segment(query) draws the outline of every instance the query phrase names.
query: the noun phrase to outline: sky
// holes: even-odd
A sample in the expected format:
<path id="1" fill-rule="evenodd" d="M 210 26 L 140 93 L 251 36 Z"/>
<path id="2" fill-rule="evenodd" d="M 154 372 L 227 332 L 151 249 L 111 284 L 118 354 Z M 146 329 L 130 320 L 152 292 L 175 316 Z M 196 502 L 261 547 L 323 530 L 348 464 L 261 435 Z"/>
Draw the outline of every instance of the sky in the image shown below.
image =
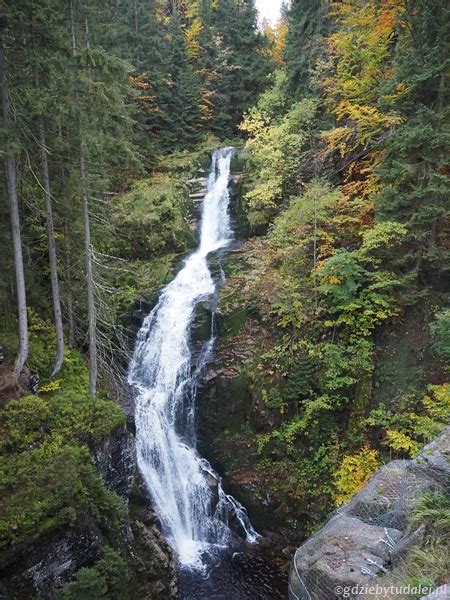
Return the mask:
<path id="1" fill-rule="evenodd" d="M 265 18 L 274 23 L 277 21 L 280 16 L 280 11 L 282 3 L 282 0 L 256 0 L 256 5 L 259 11 L 261 18 Z"/>

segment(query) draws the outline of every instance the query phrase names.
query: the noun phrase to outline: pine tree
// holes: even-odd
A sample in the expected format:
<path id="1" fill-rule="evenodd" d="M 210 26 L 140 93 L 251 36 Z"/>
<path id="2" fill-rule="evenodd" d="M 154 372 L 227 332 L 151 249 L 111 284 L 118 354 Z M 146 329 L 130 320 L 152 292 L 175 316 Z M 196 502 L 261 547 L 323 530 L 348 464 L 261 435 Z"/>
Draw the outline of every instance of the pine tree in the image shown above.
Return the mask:
<path id="1" fill-rule="evenodd" d="M 216 112 L 218 120 L 227 125 L 224 121 L 228 121 L 228 130 L 235 130 L 240 122 L 244 113 L 251 107 L 258 96 L 268 85 L 268 76 L 274 66 L 271 59 L 269 49 L 269 41 L 259 30 L 257 26 L 257 13 L 253 0 L 222 0 L 213 12 L 213 26 L 222 52 L 217 56 L 223 58 L 218 67 L 220 71 L 217 82 L 216 96 L 219 103 L 220 110 Z"/>
<path id="2" fill-rule="evenodd" d="M 16 164 L 12 148 L 8 146 L 6 151 L 4 160 L 10 209 L 11 233 L 14 252 L 14 262 L 16 282 L 17 309 L 19 324 L 19 349 L 15 364 L 14 373 L 17 380 L 27 360 L 29 343 L 28 336 L 27 302 L 26 297 L 24 268 L 22 250 L 21 228 L 17 184 Z M 4 41 L 5 33 L 5 25 L 0 21 L 0 90 L 2 101 L 2 111 L 5 130 L 8 134 L 12 134 L 12 125 L 11 110 L 8 80 L 8 70 L 5 55 Z"/>
<path id="3" fill-rule="evenodd" d="M 199 141 L 202 131 L 202 117 L 200 109 L 200 81 L 189 59 L 183 33 L 182 16 L 174 4 L 169 22 L 167 34 L 168 39 L 165 51 L 165 63 L 167 71 L 168 85 L 164 91 L 162 99 L 163 119 L 161 138 L 162 147 L 167 150 L 192 146 Z"/>
<path id="4" fill-rule="evenodd" d="M 446 81 L 450 27 L 445 3 L 441 1 L 431 3 L 421 0 L 413 4 L 406 2 L 406 10 L 399 15 L 399 39 L 396 47 L 394 76 L 383 86 L 382 102 L 389 108 L 392 102 L 401 115 L 404 122 L 393 131 L 386 144 L 386 152 L 379 169 L 382 185 L 376 207 L 379 220 L 398 220 L 408 226 L 407 249 L 399 259 L 403 269 L 420 283 L 441 288 L 448 275 L 450 256 L 448 249 L 448 227 L 449 211 L 448 200 L 450 189 L 448 178 L 448 149 L 450 142 L 448 99 L 450 95 Z"/>
<path id="5" fill-rule="evenodd" d="M 311 79 L 316 67 L 317 60 L 323 56 L 325 41 L 325 36 L 330 32 L 331 22 L 329 15 L 329 0 L 292 0 L 291 4 L 286 17 L 288 28 L 285 53 L 288 77 L 288 87 L 291 93 L 304 95 L 315 91 Z"/>

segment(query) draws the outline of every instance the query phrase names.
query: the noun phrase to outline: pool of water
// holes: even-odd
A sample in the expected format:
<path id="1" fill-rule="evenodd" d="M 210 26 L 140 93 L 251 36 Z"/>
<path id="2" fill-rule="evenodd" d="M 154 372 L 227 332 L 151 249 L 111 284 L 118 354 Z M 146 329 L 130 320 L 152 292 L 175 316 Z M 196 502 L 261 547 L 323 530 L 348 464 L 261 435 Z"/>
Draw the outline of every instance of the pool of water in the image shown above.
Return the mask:
<path id="1" fill-rule="evenodd" d="M 181 569 L 179 575 L 180 600 L 285 600 L 287 596 L 287 576 L 260 555 L 243 551 L 236 551 L 224 550 L 212 559 L 204 572 Z"/>

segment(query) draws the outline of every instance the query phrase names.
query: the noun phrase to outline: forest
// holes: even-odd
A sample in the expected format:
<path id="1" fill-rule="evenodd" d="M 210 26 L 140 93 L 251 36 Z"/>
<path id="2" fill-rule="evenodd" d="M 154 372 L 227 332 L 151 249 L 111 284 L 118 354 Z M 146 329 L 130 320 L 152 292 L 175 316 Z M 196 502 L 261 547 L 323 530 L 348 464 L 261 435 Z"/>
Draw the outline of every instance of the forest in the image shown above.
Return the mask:
<path id="1" fill-rule="evenodd" d="M 260 19 L 253 0 L 0 0 L 1 169 L 0 174 L 0 599 L 224 598 L 205 593 L 186 595 L 177 579 L 173 543 L 148 505 L 141 465 L 129 467 L 125 452 L 137 433 L 126 375 L 142 319 L 157 305 L 160 290 L 176 278 L 185 257 L 196 250 L 199 239 L 199 190 L 206 183 L 213 150 L 232 146 L 230 211 L 235 242 L 218 258 L 223 279 L 217 287 L 215 354 L 199 387 L 198 437 L 201 450 L 267 542 L 264 560 L 282 573 L 288 573 L 296 547 L 318 532 L 332 512 L 347 504 L 378 469 L 394 459 L 413 460 L 425 445 L 448 432 L 450 417 L 450 233 L 449 6 L 444 0 L 294 0 L 284 4 L 277 24 Z M 421 494 L 410 510 L 411 525 L 423 528 L 402 562 L 401 582 L 437 586 L 448 583 L 450 494 L 438 486 Z M 124 487 L 116 481 L 121 468 L 133 470 Z M 229 599 L 287 597 L 254 592 Z M 54 566 L 63 546 L 66 567 Z M 115 470 L 103 465 L 109 455 L 116 463 Z M 331 598 L 317 590 L 315 600 Z"/>

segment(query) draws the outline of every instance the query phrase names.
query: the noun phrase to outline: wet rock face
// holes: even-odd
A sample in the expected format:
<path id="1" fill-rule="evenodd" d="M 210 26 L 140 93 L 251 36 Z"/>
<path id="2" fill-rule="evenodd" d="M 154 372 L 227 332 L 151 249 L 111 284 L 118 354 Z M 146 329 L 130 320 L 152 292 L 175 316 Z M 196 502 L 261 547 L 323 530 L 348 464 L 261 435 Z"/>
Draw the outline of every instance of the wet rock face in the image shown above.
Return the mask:
<path id="1" fill-rule="evenodd" d="M 137 471 L 130 495 L 130 516 L 131 530 L 133 538 L 132 547 L 134 575 L 134 580 L 132 590 L 132 597 L 141 600 L 169 600 L 178 598 L 178 582 L 176 558 L 159 529 L 157 517 L 150 506 L 146 489 L 141 477 Z"/>
<path id="2" fill-rule="evenodd" d="M 412 546 L 422 539 L 424 529 L 421 525 L 415 530 L 411 530 L 409 523 L 412 509 L 416 500 L 425 492 L 431 490 L 449 493 L 450 475 L 450 427 L 433 442 L 427 445 L 415 459 L 392 461 L 377 471 L 362 491 L 355 495 L 349 503 L 340 509 L 319 532 L 298 548 L 293 561 L 290 578 L 291 598 L 311 598 L 315 600 L 330 600 L 342 598 L 342 590 L 379 581 L 406 558 Z M 348 596 L 352 598 L 361 597 L 356 594 Z"/>
<path id="3" fill-rule="evenodd" d="M 101 557 L 101 539 L 93 524 L 88 520 L 79 519 L 73 525 L 64 530 L 56 531 L 34 543 L 23 548 L 17 548 L 11 559 L 0 571 L 0 600 L 28 600 L 37 596 L 47 599 L 54 598 L 57 589 L 63 586 L 80 568 L 91 565 Z"/>
<path id="4" fill-rule="evenodd" d="M 123 498 L 127 499 L 132 486 L 136 467 L 136 457 L 135 442 L 133 437 L 127 430 L 125 426 L 123 426 L 114 431 L 109 437 L 104 440 L 99 441 L 91 451 L 91 455 L 104 484 L 107 489 L 116 493 Z"/>
<path id="5" fill-rule="evenodd" d="M 198 409 L 198 440 L 200 451 L 223 477 L 227 491 L 246 507 L 251 521 L 258 532 L 282 532 L 283 541 L 273 544 L 274 555 L 286 545 L 287 501 L 289 500 L 278 486 L 268 485 L 267 474 L 256 467 L 260 457 L 256 451 L 254 440 L 254 433 L 267 431 L 271 420 L 262 401 L 254 394 L 246 369 L 251 367 L 250 363 L 253 356 L 252 340 L 242 337 L 242 342 L 237 349 L 235 344 L 228 344 L 228 338 L 219 338 L 216 360 L 209 364 L 203 376 L 197 397 Z M 295 543 L 299 539 L 296 532 Z"/>
<path id="6" fill-rule="evenodd" d="M 231 432 L 238 431 L 246 420 L 247 400 L 243 401 L 243 396 L 247 395 L 248 391 L 247 382 L 244 377 L 240 377 L 235 371 L 218 367 L 207 371 L 203 379 L 203 386 L 200 392 L 199 405 L 199 432 L 202 449 L 212 449 L 215 438 L 227 430 Z"/>
<path id="7" fill-rule="evenodd" d="M 11 548 L 0 570 L 0 599 L 28 600 L 38 595 L 43 598 L 54 598 L 57 590 L 69 582 L 75 573 L 82 567 L 91 566 L 101 557 L 102 543 L 101 535 L 91 517 L 86 514 L 80 514 L 73 525 L 64 529 L 57 529 L 30 544 Z M 110 436 L 97 442 L 91 450 L 91 455 L 106 488 L 126 499 L 130 491 L 136 466 L 134 438 L 127 432 L 126 427 L 121 427 L 112 432 Z M 129 541 L 129 532 L 126 527 L 123 533 L 125 541 Z"/>

